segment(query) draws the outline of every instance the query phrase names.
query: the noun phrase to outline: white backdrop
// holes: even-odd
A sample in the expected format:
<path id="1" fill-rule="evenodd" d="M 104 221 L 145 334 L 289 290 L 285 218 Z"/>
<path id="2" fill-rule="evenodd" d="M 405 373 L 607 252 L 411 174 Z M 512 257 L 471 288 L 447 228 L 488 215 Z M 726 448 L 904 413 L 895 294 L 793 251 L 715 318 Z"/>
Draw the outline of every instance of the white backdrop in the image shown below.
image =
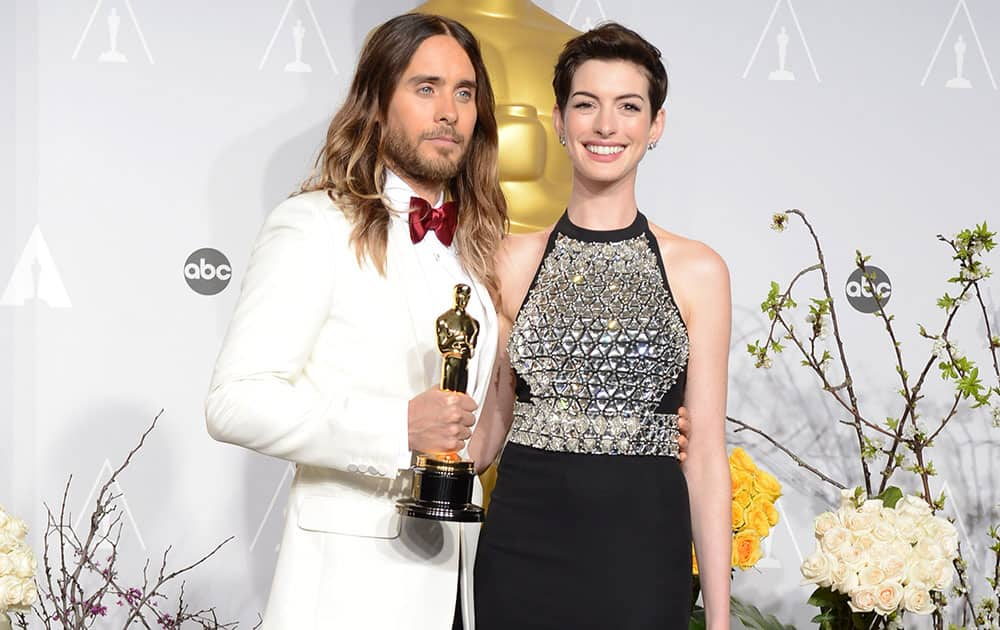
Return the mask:
<path id="1" fill-rule="evenodd" d="M 233 307 L 250 245 L 266 212 L 291 192 L 308 171 L 329 119 L 346 92 L 361 39 L 376 24 L 417 4 L 405 1 L 259 0 L 254 2 L 174 0 L 1 0 L 0 5 L 0 456 L 0 502 L 32 523 L 36 546 L 44 521 L 43 501 L 56 505 L 67 475 L 75 475 L 69 508 L 83 515 L 93 485 L 103 481 L 160 407 L 166 412 L 145 451 L 120 480 L 127 517 L 122 551 L 126 575 L 173 543 L 176 562 L 193 559 L 230 534 L 238 538 L 188 580 L 191 599 L 249 627 L 264 605 L 280 527 L 288 464 L 213 442 L 204 431 L 202 404 L 212 366 Z M 868 252 L 893 281 L 891 303 L 908 361 L 925 355 L 930 346 L 916 335 L 916 322 L 938 327 L 942 317 L 934 305 L 951 273 L 947 248 L 933 238 L 985 220 L 1000 223 L 996 176 L 1000 162 L 1000 3 L 990 0 L 670 0 L 549 0 L 537 4 L 580 29 L 607 17 L 637 28 L 664 51 L 671 77 L 666 136 L 641 167 L 639 203 L 652 220 L 674 231 L 708 242 L 724 256 L 732 271 L 735 313 L 729 414 L 766 429 L 844 483 L 859 482 L 850 432 L 795 359 L 777 360 L 772 371 L 754 370 L 743 348 L 765 333 L 759 306 L 771 279 L 783 282 L 812 261 L 810 243 L 797 225 L 782 235 L 768 229 L 771 213 L 792 206 L 806 210 L 823 239 L 862 403 L 874 418 L 897 412 L 890 348 L 876 319 L 849 309 L 842 292 L 857 248 Z M 804 605 L 810 589 L 799 585 L 799 556 L 812 550 L 811 517 L 834 502 L 832 493 L 753 437 L 731 436 L 785 484 L 782 517 L 760 569 L 736 575 L 735 592 L 802 628 L 816 611 Z M 964 407 L 936 447 L 934 491 L 946 485 L 979 588 L 986 568 L 985 528 L 998 521 L 1000 433 L 989 428 L 988 412 Z M 189 254 L 203 247 L 222 251 L 235 271 L 227 289 L 208 297 L 190 289 L 182 273 Z M 978 361 L 986 359 L 973 319 L 958 323 L 958 344 Z M 972 89 L 946 88 L 958 74 L 956 43 L 965 43 L 962 73 Z M 285 71 L 295 59 L 294 31 L 301 20 L 303 73 Z M 785 68 L 795 80 L 778 80 L 780 33 L 787 35 Z M 996 332 L 1000 287 L 994 279 L 989 297 Z"/>

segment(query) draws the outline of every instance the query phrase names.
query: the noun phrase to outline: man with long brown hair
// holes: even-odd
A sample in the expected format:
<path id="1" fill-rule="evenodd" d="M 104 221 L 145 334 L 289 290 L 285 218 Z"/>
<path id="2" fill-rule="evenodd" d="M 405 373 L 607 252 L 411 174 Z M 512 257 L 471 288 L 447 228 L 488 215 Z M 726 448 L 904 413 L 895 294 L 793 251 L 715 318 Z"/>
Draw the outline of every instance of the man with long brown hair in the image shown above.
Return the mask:
<path id="1" fill-rule="evenodd" d="M 490 383 L 499 327 L 491 298 L 497 286 L 491 263 L 505 229 L 506 209 L 497 174 L 497 132 L 492 91 L 476 40 L 463 25 L 442 17 L 408 13 L 377 27 L 365 42 L 346 102 L 332 120 L 313 178 L 269 215 L 254 247 L 236 311 L 219 356 L 206 406 L 209 433 L 215 438 L 296 463 L 276 572 L 264 619 L 265 630 L 352 628 L 444 630 L 452 625 L 458 584 L 465 627 L 472 629 L 471 570 L 478 527 L 400 518 L 393 505 L 409 492 L 411 452 L 463 451 Z M 479 344 L 469 367 L 469 396 L 436 389 L 440 359 L 434 340 L 434 319 L 451 305 L 453 286 L 459 282 L 473 287 L 467 311 L 480 322 Z"/>

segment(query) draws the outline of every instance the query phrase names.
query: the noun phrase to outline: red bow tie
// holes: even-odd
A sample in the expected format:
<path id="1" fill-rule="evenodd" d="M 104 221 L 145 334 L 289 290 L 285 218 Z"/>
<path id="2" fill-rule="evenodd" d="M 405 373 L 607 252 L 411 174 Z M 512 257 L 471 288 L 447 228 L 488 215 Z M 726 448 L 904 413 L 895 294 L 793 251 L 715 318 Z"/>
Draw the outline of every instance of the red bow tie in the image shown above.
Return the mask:
<path id="1" fill-rule="evenodd" d="M 434 230 L 437 238 L 446 247 L 451 245 L 457 225 L 457 205 L 451 201 L 443 203 L 439 208 L 432 208 L 427 201 L 419 197 L 411 197 L 410 201 L 409 224 L 411 240 L 414 244 L 421 241 L 429 230 Z"/>

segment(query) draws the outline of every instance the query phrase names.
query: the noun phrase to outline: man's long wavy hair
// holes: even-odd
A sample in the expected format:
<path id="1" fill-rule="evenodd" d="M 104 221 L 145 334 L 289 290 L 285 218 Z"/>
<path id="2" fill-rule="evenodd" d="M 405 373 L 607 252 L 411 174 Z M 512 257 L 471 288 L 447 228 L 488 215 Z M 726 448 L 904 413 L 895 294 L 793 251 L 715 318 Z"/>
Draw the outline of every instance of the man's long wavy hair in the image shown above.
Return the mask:
<path id="1" fill-rule="evenodd" d="M 348 96 L 330 124 L 325 145 L 317 159 L 313 174 L 302 186 L 300 192 L 325 190 L 353 224 L 351 242 L 359 263 L 367 259 L 384 275 L 386 268 L 386 250 L 390 215 L 382 198 L 387 166 L 385 158 L 385 123 L 390 102 L 400 80 L 411 59 L 422 42 L 435 35 L 446 35 L 454 38 L 466 52 L 475 70 L 477 121 L 459 172 L 447 185 L 447 195 L 461 203 L 455 241 L 460 259 L 467 271 L 484 283 L 496 298 L 497 288 L 493 259 L 507 226 L 506 204 L 499 184 L 498 169 L 498 133 L 494 110 L 494 96 L 477 41 L 468 29 L 456 21 L 440 16 L 412 13 L 391 19 L 371 32 L 362 50 Z"/>

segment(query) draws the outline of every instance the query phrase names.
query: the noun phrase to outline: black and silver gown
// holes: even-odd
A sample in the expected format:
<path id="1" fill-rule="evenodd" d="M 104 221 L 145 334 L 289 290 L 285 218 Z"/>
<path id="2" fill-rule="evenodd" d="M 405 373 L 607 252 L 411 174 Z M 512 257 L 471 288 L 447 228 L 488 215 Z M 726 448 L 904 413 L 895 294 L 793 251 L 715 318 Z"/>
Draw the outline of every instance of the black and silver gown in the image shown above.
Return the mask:
<path id="1" fill-rule="evenodd" d="M 678 461 L 677 410 L 682 403 L 688 356 L 688 334 L 670 290 L 657 242 L 641 213 L 628 228 L 598 232 L 573 225 L 565 213 L 551 233 L 543 259 L 514 323 L 508 348 L 517 383 L 512 431 L 500 461 L 498 480 L 478 546 L 474 578 L 477 630 L 579 629 L 638 630 L 687 628 L 691 605 L 691 528 L 687 486 Z"/>

